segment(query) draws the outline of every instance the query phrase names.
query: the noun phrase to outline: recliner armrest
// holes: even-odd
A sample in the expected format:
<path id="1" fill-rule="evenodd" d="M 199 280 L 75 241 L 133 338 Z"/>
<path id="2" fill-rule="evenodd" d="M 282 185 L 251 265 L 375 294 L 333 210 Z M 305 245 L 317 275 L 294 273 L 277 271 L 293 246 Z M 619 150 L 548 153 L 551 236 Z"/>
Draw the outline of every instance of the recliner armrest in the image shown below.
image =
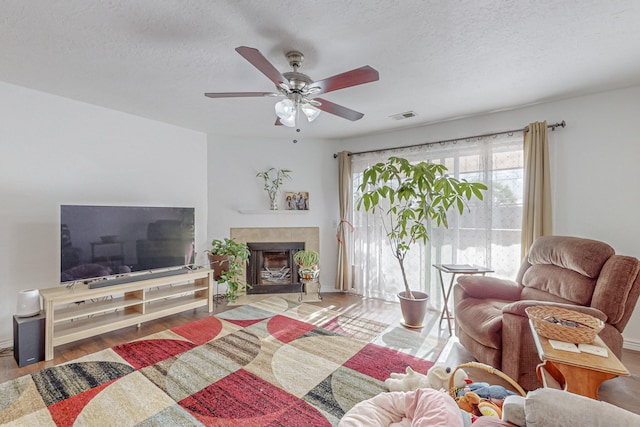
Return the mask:
<path id="1" fill-rule="evenodd" d="M 521 300 L 505 305 L 502 309 L 503 314 L 506 313 L 524 317 L 528 317 L 525 311 L 527 307 L 537 306 L 542 305 L 559 307 L 590 315 L 605 322 L 607 321 L 607 316 L 601 311 L 595 308 L 561 303 L 530 300 Z"/>
<path id="2" fill-rule="evenodd" d="M 511 395 L 506 397 L 503 403 L 502 409 L 503 413 L 502 418 L 503 421 L 509 422 L 517 426 L 522 427 L 526 426 L 525 409 L 525 397 L 518 395 Z"/>
<path id="3" fill-rule="evenodd" d="M 525 402 L 526 426 L 533 427 L 591 426 L 627 426 L 640 425 L 640 416 L 624 409 L 614 406 L 610 404 L 561 390 L 542 388 L 528 393 Z"/>
<path id="4" fill-rule="evenodd" d="M 521 294 L 522 286 L 513 281 L 505 280 L 492 277 L 469 275 L 459 277 L 456 285 L 460 288 L 469 296 L 475 298 L 486 298 L 510 301 L 515 301 L 519 299 Z"/>

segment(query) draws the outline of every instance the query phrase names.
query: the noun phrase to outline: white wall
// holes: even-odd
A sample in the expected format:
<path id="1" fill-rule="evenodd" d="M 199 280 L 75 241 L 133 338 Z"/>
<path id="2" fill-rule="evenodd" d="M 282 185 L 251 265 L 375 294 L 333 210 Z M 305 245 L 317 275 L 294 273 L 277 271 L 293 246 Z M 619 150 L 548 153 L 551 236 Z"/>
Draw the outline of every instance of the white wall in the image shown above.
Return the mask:
<path id="1" fill-rule="evenodd" d="M 55 287 L 59 282 L 60 233 L 59 204 L 148 205 L 196 207 L 196 244 L 206 240 L 207 205 L 206 200 L 207 186 L 206 135 L 169 125 L 7 84 L 0 83 L 0 279 L 2 294 L 0 301 L 0 346 L 10 345 L 12 337 L 12 316 L 15 312 L 17 295 L 21 289 Z"/>
<path id="2" fill-rule="evenodd" d="M 409 129 L 390 133 L 344 140 L 338 150 L 361 151 L 469 136 L 490 132 L 521 128 L 531 122 L 545 120 L 549 123 L 565 120 L 568 127 L 550 133 L 550 149 L 552 166 L 554 234 L 585 237 L 607 242 L 620 254 L 640 257 L 640 235 L 637 218 L 640 211 L 640 192 L 638 188 L 640 153 L 640 141 L 638 130 L 640 115 L 640 86 L 627 89 L 607 92 L 482 116 Z M 624 333 L 626 347 L 640 350 L 640 309 L 636 309 Z"/>
<path id="3" fill-rule="evenodd" d="M 209 240 L 229 237 L 230 227 L 320 227 L 321 291 L 333 291 L 336 271 L 336 244 L 335 232 L 339 217 L 337 190 L 337 167 L 332 155 L 333 145 L 323 140 L 306 139 L 297 134 L 298 143 L 292 143 L 295 133 L 288 137 L 290 129 L 283 127 L 283 139 L 232 139 L 209 135 L 209 217 L 208 222 Z M 310 211 L 288 215 L 284 210 L 284 193 L 280 198 L 279 207 L 280 213 L 269 213 L 269 199 L 263 188 L 263 180 L 255 175 L 271 167 L 291 170 L 291 180 L 284 181 L 283 191 L 309 191 Z M 240 210 L 263 211 L 249 214 L 241 214 Z M 202 253 L 208 249 L 206 245 L 197 249 Z"/>

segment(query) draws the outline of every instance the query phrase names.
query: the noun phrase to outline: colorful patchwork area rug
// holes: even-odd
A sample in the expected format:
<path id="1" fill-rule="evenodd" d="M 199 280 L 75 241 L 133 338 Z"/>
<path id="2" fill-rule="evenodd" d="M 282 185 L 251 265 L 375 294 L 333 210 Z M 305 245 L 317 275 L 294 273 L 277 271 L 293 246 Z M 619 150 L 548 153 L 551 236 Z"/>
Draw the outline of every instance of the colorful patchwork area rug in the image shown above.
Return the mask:
<path id="1" fill-rule="evenodd" d="M 384 381 L 391 372 L 404 372 L 407 365 L 422 373 L 432 366 L 445 343 L 443 339 L 426 337 L 397 325 L 388 325 L 305 303 L 295 303 L 276 296 L 239 307 L 75 360 L 0 384 L 0 424 L 26 426 L 326 426 L 337 425 L 342 416 L 357 403 L 385 391 Z"/>

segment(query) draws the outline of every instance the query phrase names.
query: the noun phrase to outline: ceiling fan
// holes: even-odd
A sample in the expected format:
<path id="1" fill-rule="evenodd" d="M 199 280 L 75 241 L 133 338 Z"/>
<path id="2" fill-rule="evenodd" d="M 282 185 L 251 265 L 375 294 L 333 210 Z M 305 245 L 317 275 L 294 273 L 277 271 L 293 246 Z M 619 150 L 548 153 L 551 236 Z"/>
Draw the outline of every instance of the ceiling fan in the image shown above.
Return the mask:
<path id="1" fill-rule="evenodd" d="M 205 93 L 205 96 L 212 98 L 281 96 L 285 98 L 275 104 L 275 112 L 278 117 L 275 124 L 296 127 L 298 117 L 301 111 L 309 122 L 315 120 L 322 111 L 353 121 L 361 119 L 364 114 L 318 97 L 318 95 L 345 88 L 379 80 L 379 72 L 368 65 L 314 82 L 309 76 L 297 71 L 304 59 L 303 54 L 297 51 L 291 51 L 286 54 L 289 64 L 293 68 L 292 72 L 281 73 L 255 48 L 242 46 L 234 49 L 242 56 L 266 76 L 275 84 L 277 92 L 239 92 Z"/>

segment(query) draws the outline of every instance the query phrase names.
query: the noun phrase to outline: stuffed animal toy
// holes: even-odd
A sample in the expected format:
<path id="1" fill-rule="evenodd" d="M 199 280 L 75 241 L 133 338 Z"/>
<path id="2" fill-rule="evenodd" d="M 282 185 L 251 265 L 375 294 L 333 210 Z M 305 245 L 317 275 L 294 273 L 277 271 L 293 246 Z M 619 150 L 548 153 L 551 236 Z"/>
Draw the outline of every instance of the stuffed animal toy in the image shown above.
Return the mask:
<path id="1" fill-rule="evenodd" d="M 391 373 L 389 378 L 385 380 L 385 384 L 390 391 L 412 391 L 421 388 L 432 388 L 438 390 L 442 389 L 447 390 L 451 373 L 451 368 L 440 365 L 434 365 L 429 370 L 426 375 L 415 372 L 412 368 L 408 366 L 405 374 L 395 373 Z M 463 387 L 466 383 L 467 374 L 460 369 L 455 372 L 454 383 L 455 387 Z"/>
<path id="2" fill-rule="evenodd" d="M 409 366 L 406 366 L 406 374 L 395 373 L 391 373 L 389 378 L 385 380 L 385 384 L 390 391 L 412 391 L 421 388 L 427 388 L 431 386 L 427 378 L 427 376 L 416 372 Z"/>
<path id="3" fill-rule="evenodd" d="M 446 367 L 443 365 L 433 365 L 427 373 L 427 378 L 431 384 L 431 388 L 448 390 L 452 370 L 450 367 Z M 469 382 L 466 372 L 459 368 L 454 375 L 454 380 L 453 384 L 455 388 L 460 388 L 465 386 Z"/>
<path id="4" fill-rule="evenodd" d="M 470 391 L 459 397 L 457 401 L 459 408 L 474 415 L 478 416 L 482 415 L 478 407 L 481 401 L 480 397 L 475 393 Z"/>
<path id="5" fill-rule="evenodd" d="M 497 405 L 501 406 L 507 396 L 518 394 L 499 385 L 490 385 L 485 382 L 469 383 L 464 389 L 458 392 L 459 397 L 467 391 L 473 392 L 479 395 L 483 399 L 488 400 Z"/>
<path id="6" fill-rule="evenodd" d="M 478 409 L 482 416 L 486 416 L 495 418 L 500 419 L 502 418 L 502 411 L 499 406 L 496 405 L 491 402 L 487 401 L 481 401 L 478 405 Z"/>
<path id="7" fill-rule="evenodd" d="M 458 399 L 457 400 L 459 407 L 475 416 L 487 416 L 501 419 L 502 415 L 501 408 L 505 398 L 509 395 L 517 394 L 499 385 L 490 385 L 485 382 L 480 382 L 474 383 L 472 382 L 457 392 Z"/>
<path id="8" fill-rule="evenodd" d="M 473 417 L 487 416 L 501 419 L 502 415 L 501 409 L 496 405 L 490 402 L 481 399 L 479 395 L 468 390 L 465 394 L 458 398 L 457 402 L 460 409 L 470 413 Z"/>
<path id="9" fill-rule="evenodd" d="M 518 394 L 504 387 L 499 385 L 490 385 L 486 383 L 479 383 L 474 386 L 475 383 L 471 383 L 469 386 L 471 390 L 477 393 L 480 397 L 494 401 L 498 401 L 502 402 L 507 396 L 512 395 Z"/>

